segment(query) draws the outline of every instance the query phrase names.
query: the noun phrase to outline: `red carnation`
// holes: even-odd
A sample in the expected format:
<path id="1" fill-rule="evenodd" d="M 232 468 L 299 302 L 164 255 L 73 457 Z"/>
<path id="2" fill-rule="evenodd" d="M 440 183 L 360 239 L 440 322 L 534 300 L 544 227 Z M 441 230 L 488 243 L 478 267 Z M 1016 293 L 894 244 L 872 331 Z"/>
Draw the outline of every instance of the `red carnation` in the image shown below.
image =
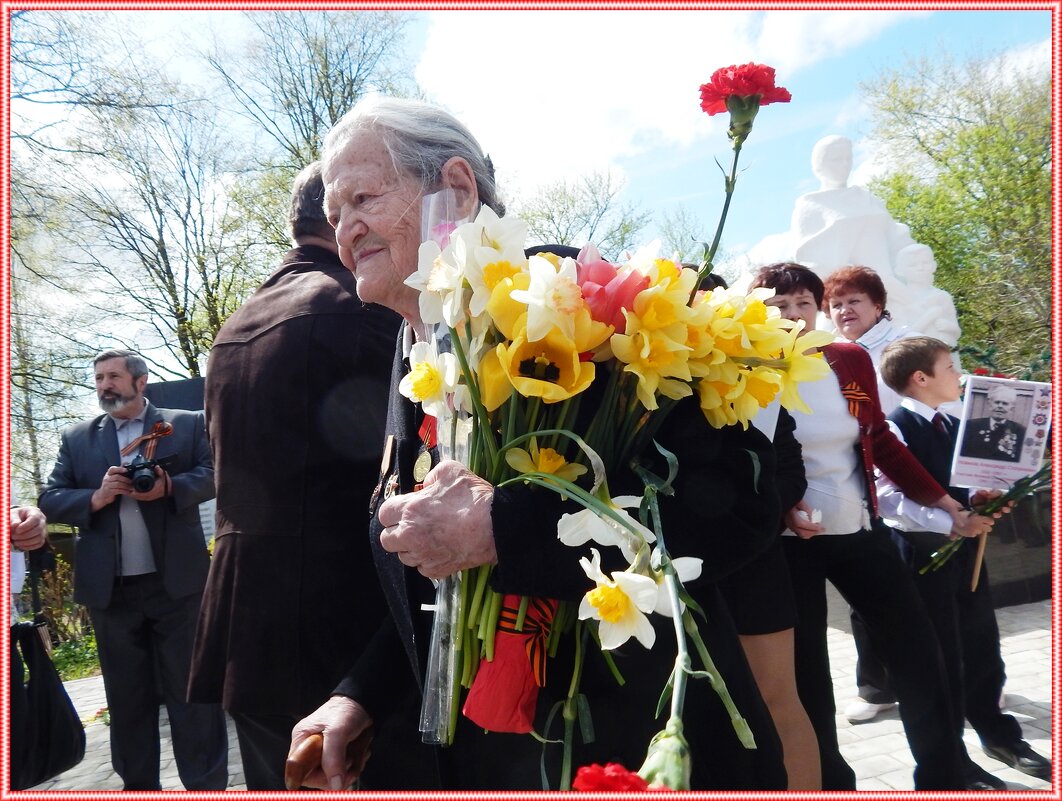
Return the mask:
<path id="1" fill-rule="evenodd" d="M 775 86 L 775 71 L 772 67 L 751 63 L 727 67 L 714 71 L 710 82 L 701 86 L 701 107 L 709 116 L 725 111 L 730 112 L 730 124 L 728 134 L 734 148 L 737 152 L 752 130 L 753 122 L 761 106 L 776 102 L 788 102 L 792 99 L 789 91 L 782 87 Z"/>
<path id="2" fill-rule="evenodd" d="M 790 92 L 784 88 L 775 86 L 775 68 L 759 64 L 749 63 L 744 65 L 735 65 L 719 69 L 714 72 L 709 83 L 701 85 L 701 108 L 710 115 L 728 111 L 727 100 L 731 97 L 746 98 L 759 95 L 759 106 L 777 102 L 788 102 L 792 99 Z"/>
<path id="3" fill-rule="evenodd" d="M 648 784 L 640 775 L 627 769 L 623 765 L 616 763 L 609 763 L 604 766 L 596 764 L 579 768 L 572 784 L 572 789 L 578 791 L 648 791 Z"/>

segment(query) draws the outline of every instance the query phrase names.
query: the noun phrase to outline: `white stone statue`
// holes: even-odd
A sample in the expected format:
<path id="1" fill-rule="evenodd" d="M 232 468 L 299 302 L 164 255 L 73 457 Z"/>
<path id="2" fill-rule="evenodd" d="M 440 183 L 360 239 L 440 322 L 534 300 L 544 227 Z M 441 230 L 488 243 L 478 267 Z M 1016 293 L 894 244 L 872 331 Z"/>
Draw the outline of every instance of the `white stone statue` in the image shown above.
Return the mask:
<path id="1" fill-rule="evenodd" d="M 819 140 L 813 148 L 811 162 L 813 173 L 820 182 L 820 190 L 801 195 L 795 203 L 791 224 L 794 260 L 814 270 L 823 278 L 838 267 L 853 265 L 870 267 L 880 275 L 890 296 L 898 289 L 894 271 L 894 256 L 901 249 L 914 243 L 907 226 L 897 222 L 890 215 L 883 202 L 863 187 L 847 186 L 852 166 L 852 141 L 846 137 L 833 135 Z"/>
<path id="2" fill-rule="evenodd" d="M 896 256 L 895 275 L 902 283 L 902 294 L 897 298 L 900 302 L 893 313 L 897 323 L 941 340 L 952 347 L 956 347 L 961 332 L 954 303 L 949 293 L 932 285 L 937 266 L 931 247 L 923 244 L 913 244 L 902 249 Z"/>

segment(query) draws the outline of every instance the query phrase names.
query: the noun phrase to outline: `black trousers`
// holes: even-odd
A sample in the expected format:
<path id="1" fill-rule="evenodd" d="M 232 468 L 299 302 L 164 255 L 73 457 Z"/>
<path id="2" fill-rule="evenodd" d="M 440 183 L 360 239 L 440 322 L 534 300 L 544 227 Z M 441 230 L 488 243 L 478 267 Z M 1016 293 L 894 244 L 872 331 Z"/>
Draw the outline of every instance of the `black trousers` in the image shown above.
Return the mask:
<path id="1" fill-rule="evenodd" d="M 291 741 L 291 732 L 298 719 L 293 716 L 253 714 L 230 711 L 236 729 L 247 790 L 285 790 L 284 768 Z"/>
<path id="2" fill-rule="evenodd" d="M 889 537 L 880 531 L 862 531 L 846 535 L 820 535 L 807 540 L 785 536 L 783 543 L 791 571 L 798 616 L 795 637 L 796 675 L 799 695 L 815 729 L 821 757 L 824 790 L 855 790 L 855 774 L 840 754 L 836 729 L 836 710 L 827 644 L 826 626 L 827 610 L 825 581 L 829 580 L 864 619 L 873 645 L 891 673 L 900 704 L 900 714 L 915 763 L 914 784 L 917 790 L 964 789 L 961 730 L 951 709 L 950 692 L 937 637 L 907 568 Z"/>
<path id="3" fill-rule="evenodd" d="M 999 701 L 1005 680 L 1005 666 L 1002 658 L 998 626 L 992 601 L 987 566 L 982 563 L 976 592 L 970 589 L 977 548 L 977 541 L 969 538 L 941 569 L 918 576 L 918 569 L 928 563 L 932 554 L 944 541 L 939 535 L 927 535 L 913 532 L 903 535 L 908 544 L 907 555 L 914 581 L 936 630 L 942 649 L 945 666 L 950 680 L 953 711 L 961 728 L 965 716 L 985 744 L 996 746 L 1012 746 L 1022 738 L 1021 726 L 1015 718 L 999 710 Z"/>
<path id="4" fill-rule="evenodd" d="M 90 608 L 111 719 L 110 738 L 113 766 L 128 790 L 160 790 L 159 702 L 166 704 L 171 730 L 173 752 L 182 783 L 187 790 L 224 790 L 227 786 L 227 730 L 221 705 L 187 703 L 186 696 L 193 639 L 200 602 L 199 594 L 173 600 L 165 591 L 158 573 L 119 580 L 108 608 Z"/>

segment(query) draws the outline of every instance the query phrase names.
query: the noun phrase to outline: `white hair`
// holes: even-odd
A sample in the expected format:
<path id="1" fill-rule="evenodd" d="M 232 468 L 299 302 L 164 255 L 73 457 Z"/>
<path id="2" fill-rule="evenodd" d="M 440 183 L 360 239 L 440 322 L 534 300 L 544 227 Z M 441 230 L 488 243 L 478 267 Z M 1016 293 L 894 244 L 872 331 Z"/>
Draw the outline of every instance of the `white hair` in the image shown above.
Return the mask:
<path id="1" fill-rule="evenodd" d="M 491 208 L 500 216 L 504 215 L 505 207 L 499 196 L 495 180 L 493 165 L 469 130 L 453 116 L 439 107 L 415 100 L 377 96 L 370 96 L 360 101 L 335 124 L 324 139 L 321 160 L 326 172 L 328 164 L 342 151 L 357 132 L 371 129 L 379 134 L 390 155 L 396 170 L 414 176 L 426 192 L 439 186 L 442 168 L 448 160 L 456 156 L 468 162 L 474 174 L 480 201 Z"/>

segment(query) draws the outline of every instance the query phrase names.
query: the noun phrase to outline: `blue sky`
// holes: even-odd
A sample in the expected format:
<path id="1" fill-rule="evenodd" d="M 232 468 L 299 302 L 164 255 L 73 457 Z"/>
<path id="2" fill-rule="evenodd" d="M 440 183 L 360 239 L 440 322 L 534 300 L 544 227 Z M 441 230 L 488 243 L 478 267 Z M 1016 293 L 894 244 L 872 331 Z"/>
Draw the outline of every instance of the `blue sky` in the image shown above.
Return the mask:
<path id="1" fill-rule="evenodd" d="M 820 137 L 834 133 L 850 137 L 857 144 L 852 183 L 861 183 L 881 167 L 864 140 L 870 128 L 858 85 L 914 57 L 948 51 L 960 62 L 971 56 L 1014 51 L 1020 61 L 1050 65 L 1051 14 L 1046 11 L 698 11 L 428 12 L 419 17 L 409 37 L 409 54 L 417 60 L 416 76 L 422 88 L 467 123 L 493 158 L 503 184 L 513 191 L 582 171 L 609 168 L 626 180 L 624 198 L 658 214 L 683 206 L 704 223 L 706 239 L 713 233 L 722 201 L 722 177 L 713 159 L 730 165 L 725 114 L 710 119 L 699 110 L 698 86 L 718 67 L 755 60 L 777 68 L 777 82 L 792 91 L 792 103 L 763 107 L 742 153 L 741 172 L 723 246 L 742 253 L 766 235 L 786 230 L 795 197 L 818 186 L 810 171 L 810 149 Z"/>
<path id="2" fill-rule="evenodd" d="M 656 235 L 656 220 L 681 208 L 701 221 L 705 240 L 713 234 L 722 202 L 722 178 L 714 160 L 730 165 L 726 114 L 710 118 L 699 110 L 699 87 L 717 67 L 754 61 L 775 66 L 778 83 L 792 91 L 793 102 L 763 108 L 742 154 L 741 174 L 722 246 L 734 254 L 745 253 L 765 236 L 786 230 L 795 198 L 818 187 L 809 167 L 811 148 L 820 137 L 837 133 L 852 138 L 856 152 L 852 183 L 861 184 L 882 167 L 865 140 L 870 128 L 858 85 L 915 57 L 946 51 L 960 61 L 977 54 L 1016 53 L 1015 62 L 1051 65 L 1051 13 L 1047 11 L 894 10 L 732 11 L 707 9 L 692 11 L 494 11 L 411 11 L 404 57 L 422 92 L 463 119 L 491 156 L 508 198 L 528 196 L 539 184 L 607 168 L 626 184 L 620 201 L 635 203 L 657 217 L 644 233 L 646 241 Z M 188 58 L 212 31 L 237 51 L 247 25 L 235 11 L 132 11 L 127 29 L 149 41 L 151 50 L 174 65 L 184 78 L 203 76 L 201 64 Z"/>

